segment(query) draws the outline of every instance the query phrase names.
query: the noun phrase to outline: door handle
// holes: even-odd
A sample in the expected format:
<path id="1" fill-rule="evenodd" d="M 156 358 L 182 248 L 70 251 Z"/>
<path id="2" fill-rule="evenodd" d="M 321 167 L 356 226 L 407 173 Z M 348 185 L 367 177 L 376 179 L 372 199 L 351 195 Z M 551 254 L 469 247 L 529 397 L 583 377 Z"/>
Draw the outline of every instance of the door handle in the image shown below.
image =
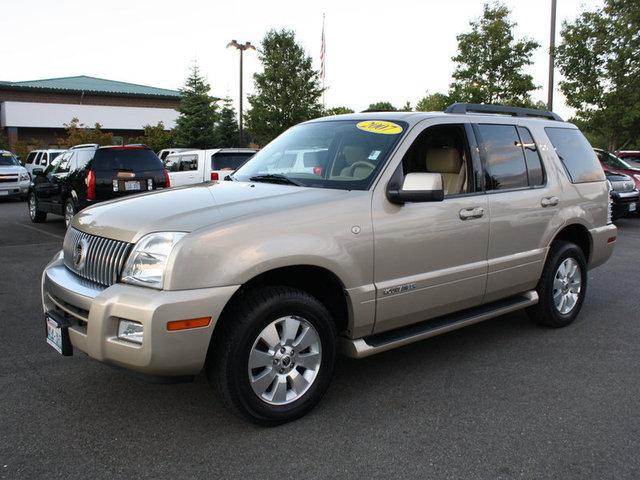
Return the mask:
<path id="1" fill-rule="evenodd" d="M 544 207 L 556 206 L 560 203 L 558 197 L 552 196 L 550 197 L 545 197 L 541 199 L 541 206 Z"/>
<path id="2" fill-rule="evenodd" d="M 484 214 L 484 209 L 481 207 L 476 207 L 472 208 L 464 209 L 460 210 L 459 215 L 462 220 L 466 220 L 474 218 L 479 218 L 483 216 Z"/>

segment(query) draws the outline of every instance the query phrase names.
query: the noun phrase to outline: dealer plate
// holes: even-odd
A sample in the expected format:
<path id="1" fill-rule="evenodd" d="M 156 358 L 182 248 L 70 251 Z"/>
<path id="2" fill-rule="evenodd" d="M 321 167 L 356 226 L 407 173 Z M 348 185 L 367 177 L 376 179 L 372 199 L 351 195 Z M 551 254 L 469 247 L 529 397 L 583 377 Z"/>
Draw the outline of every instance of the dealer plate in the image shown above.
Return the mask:
<path id="1" fill-rule="evenodd" d="M 72 348 L 70 343 L 68 330 L 67 326 L 62 324 L 58 321 L 47 314 L 45 315 L 46 331 L 46 342 L 62 355 L 67 356 L 72 355 Z"/>
<path id="2" fill-rule="evenodd" d="M 629 212 L 635 212 L 637 209 L 637 204 L 635 203 L 630 203 L 628 207 L 629 208 Z"/>

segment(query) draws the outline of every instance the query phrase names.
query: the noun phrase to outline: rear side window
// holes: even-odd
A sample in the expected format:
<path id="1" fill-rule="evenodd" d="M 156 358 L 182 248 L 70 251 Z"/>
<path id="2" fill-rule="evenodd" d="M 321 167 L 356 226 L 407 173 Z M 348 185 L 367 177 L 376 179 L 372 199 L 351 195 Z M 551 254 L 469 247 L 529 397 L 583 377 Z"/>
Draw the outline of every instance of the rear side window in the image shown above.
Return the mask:
<path id="1" fill-rule="evenodd" d="M 573 129 L 553 127 L 546 127 L 545 130 L 548 137 L 555 149 L 558 156 L 565 167 L 573 183 L 582 183 L 605 180 L 605 176 L 601 166 L 595 153 L 589 143 L 579 130 Z"/>
<path id="2" fill-rule="evenodd" d="M 211 170 L 235 170 L 241 166 L 247 159 L 255 154 L 252 152 L 245 153 L 235 152 L 226 152 L 222 153 L 217 153 L 211 156 Z"/>
<path id="3" fill-rule="evenodd" d="M 160 170 L 164 169 L 162 163 L 155 153 L 149 149 L 129 148 L 105 148 L 96 150 L 95 155 L 91 163 L 91 168 L 98 171 L 111 171 L 124 170 L 133 171 Z"/>
<path id="4" fill-rule="evenodd" d="M 486 190 L 501 190 L 528 187 L 528 180 L 525 159 L 516 127 L 511 125 L 479 124 L 476 128 L 479 138 L 480 151 L 484 166 Z"/>
<path id="5" fill-rule="evenodd" d="M 91 149 L 89 150 L 78 150 L 76 153 L 76 159 L 77 169 L 80 170 L 84 169 L 93 157 L 96 150 Z"/>

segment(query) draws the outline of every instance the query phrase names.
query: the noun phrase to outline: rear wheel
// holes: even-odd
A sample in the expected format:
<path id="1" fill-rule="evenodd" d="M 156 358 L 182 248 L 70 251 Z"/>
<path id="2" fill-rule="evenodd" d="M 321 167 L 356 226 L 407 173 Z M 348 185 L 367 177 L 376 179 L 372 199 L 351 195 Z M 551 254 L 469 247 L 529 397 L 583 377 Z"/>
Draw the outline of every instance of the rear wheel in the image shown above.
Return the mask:
<path id="1" fill-rule="evenodd" d="M 587 263 L 582 249 L 572 242 L 558 241 L 553 244 L 537 287 L 539 298 L 538 304 L 528 308 L 527 312 L 532 319 L 543 325 L 557 328 L 566 326 L 573 322 L 579 313 L 586 294 L 587 286 Z"/>
<path id="2" fill-rule="evenodd" d="M 47 213 L 39 210 L 38 207 L 38 203 L 37 198 L 34 192 L 31 192 L 28 197 L 28 206 L 30 218 L 33 223 L 41 223 L 46 221 Z"/>
<path id="3" fill-rule="evenodd" d="M 233 411 L 256 424 L 271 426 L 291 421 L 306 414 L 319 402 L 327 389 L 333 373 L 336 351 L 336 331 L 332 318 L 324 305 L 304 291 L 287 287 L 264 287 L 247 292 L 226 316 L 232 321 L 224 324 L 220 332 L 215 332 L 207 366 L 208 377 L 213 386 L 219 391 L 224 403 Z"/>
<path id="4" fill-rule="evenodd" d="M 76 208 L 74 203 L 72 199 L 70 198 L 66 200 L 65 204 L 64 215 L 65 227 L 68 228 L 72 220 L 72 219 L 76 212 Z"/>

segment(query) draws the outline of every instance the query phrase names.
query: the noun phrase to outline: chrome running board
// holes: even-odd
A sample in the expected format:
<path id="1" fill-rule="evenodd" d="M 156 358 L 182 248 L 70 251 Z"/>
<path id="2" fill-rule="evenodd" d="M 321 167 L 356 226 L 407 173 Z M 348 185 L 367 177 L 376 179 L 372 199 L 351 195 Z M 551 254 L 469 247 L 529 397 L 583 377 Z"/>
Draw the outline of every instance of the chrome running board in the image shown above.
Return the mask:
<path id="1" fill-rule="evenodd" d="M 404 327 L 356 339 L 340 338 L 340 350 L 344 355 L 354 358 L 363 358 L 455 330 L 530 306 L 538 303 L 539 298 L 535 289 L 527 292 L 494 302 Z"/>

